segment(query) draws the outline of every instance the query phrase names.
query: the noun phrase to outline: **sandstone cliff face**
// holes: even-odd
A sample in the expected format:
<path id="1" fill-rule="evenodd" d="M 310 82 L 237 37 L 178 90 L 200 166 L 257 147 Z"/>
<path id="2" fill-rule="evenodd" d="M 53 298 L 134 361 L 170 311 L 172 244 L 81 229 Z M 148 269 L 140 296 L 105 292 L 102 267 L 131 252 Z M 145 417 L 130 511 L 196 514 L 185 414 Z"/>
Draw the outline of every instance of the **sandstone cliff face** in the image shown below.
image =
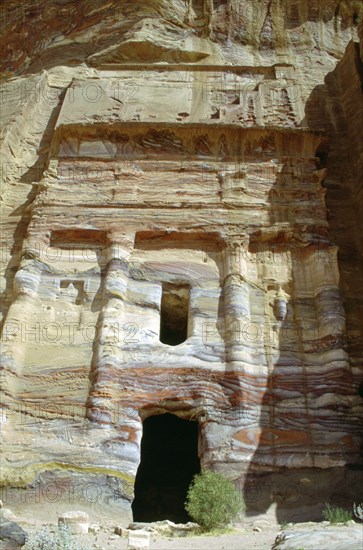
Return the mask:
<path id="1" fill-rule="evenodd" d="M 20 508 L 52 501 L 59 510 L 75 503 L 100 513 L 130 516 L 134 480 L 139 463 L 143 421 L 149 416 L 167 412 L 199 422 L 199 454 L 202 465 L 223 471 L 246 491 L 250 514 L 265 511 L 276 501 L 282 509 L 306 506 L 311 517 L 320 510 L 317 504 L 337 494 L 344 500 L 356 499 L 356 475 L 346 465 L 360 466 L 362 403 L 358 390 L 362 380 L 362 209 L 362 58 L 356 24 L 362 16 L 360 2 L 316 1 L 223 2 L 182 0 L 138 3 L 114 2 L 4 3 L 2 49 L 7 52 L 1 95 L 3 108 L 2 176 L 3 328 L 2 355 L 4 402 L 3 482 L 6 500 Z"/>

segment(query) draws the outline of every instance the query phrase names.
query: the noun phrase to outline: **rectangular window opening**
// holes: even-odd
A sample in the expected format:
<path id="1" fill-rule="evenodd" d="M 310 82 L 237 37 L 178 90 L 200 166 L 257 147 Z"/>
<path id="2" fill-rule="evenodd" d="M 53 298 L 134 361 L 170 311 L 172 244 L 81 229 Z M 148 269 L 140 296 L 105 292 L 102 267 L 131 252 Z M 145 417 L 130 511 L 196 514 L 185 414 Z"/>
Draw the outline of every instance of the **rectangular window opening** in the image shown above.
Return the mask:
<path id="1" fill-rule="evenodd" d="M 165 344 L 172 346 L 176 346 L 184 342 L 188 336 L 188 319 L 189 303 L 190 285 L 163 283 L 162 288 L 161 310 L 160 317 L 160 341 Z"/>

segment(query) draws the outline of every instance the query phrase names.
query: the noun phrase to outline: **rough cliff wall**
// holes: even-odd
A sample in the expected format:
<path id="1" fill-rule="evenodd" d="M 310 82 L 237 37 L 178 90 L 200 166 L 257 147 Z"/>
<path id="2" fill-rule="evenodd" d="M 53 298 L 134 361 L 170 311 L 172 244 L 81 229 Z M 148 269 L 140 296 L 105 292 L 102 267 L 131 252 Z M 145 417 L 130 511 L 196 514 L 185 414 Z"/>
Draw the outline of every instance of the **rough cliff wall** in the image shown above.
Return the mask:
<path id="1" fill-rule="evenodd" d="M 0 42 L 4 57 L 2 90 L 2 301 L 3 473 L 4 499 L 20 510 L 51 502 L 58 511 L 76 504 L 95 513 L 130 517 L 134 480 L 139 462 L 143 420 L 166 411 L 198 422 L 200 463 L 227 473 L 245 493 L 251 515 L 275 509 L 291 518 L 318 517 L 324 500 L 335 498 L 346 504 L 358 499 L 361 457 L 363 303 L 362 296 L 362 59 L 358 33 L 362 4 L 352 1 L 181 1 L 168 2 L 4 2 L 1 15 L 4 32 Z M 178 339 L 184 322 L 185 341 L 176 346 L 170 335 Z M 160 334 L 160 317 L 167 323 L 168 338 Z"/>

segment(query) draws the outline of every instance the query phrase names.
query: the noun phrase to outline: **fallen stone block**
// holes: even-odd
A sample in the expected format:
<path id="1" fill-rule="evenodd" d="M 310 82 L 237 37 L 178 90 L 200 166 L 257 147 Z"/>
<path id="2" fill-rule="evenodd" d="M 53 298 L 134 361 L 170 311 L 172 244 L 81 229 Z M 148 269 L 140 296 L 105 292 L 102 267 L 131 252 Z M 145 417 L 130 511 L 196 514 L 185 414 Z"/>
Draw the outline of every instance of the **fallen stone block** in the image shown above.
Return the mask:
<path id="1" fill-rule="evenodd" d="M 58 519 L 58 524 L 64 524 L 68 525 L 70 529 L 72 534 L 87 534 L 88 532 L 90 522 L 88 514 L 84 512 L 80 511 L 69 511 L 61 515 Z"/>
<path id="2" fill-rule="evenodd" d="M 148 549 L 150 544 L 150 533 L 142 530 L 137 530 L 135 531 L 130 531 L 129 533 L 127 550 L 141 550 Z"/>

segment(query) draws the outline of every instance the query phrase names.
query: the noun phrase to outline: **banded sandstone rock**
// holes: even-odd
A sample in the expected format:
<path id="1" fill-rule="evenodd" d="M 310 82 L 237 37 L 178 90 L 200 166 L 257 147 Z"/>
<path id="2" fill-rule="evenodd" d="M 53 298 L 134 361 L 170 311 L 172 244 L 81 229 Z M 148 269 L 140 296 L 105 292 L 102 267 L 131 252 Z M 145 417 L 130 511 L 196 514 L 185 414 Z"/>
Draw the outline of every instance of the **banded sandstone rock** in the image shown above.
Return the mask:
<path id="1" fill-rule="evenodd" d="M 56 502 L 58 511 L 68 510 L 70 501 L 101 514 L 130 517 L 144 419 L 167 412 L 199 423 L 199 457 L 202 465 L 222 470 L 246 491 L 251 514 L 267 510 L 272 502 L 294 514 L 319 515 L 319 503 L 332 497 L 353 501 L 359 477 L 362 405 L 358 390 L 362 379 L 361 198 L 362 142 L 361 138 L 362 68 L 356 24 L 361 14 L 358 2 L 301 2 L 176 2 L 52 4 L 53 12 L 40 1 L 32 12 L 30 2 L 4 4 L 5 41 L 12 78 L 4 81 L 3 170 L 4 269 L 3 334 L 4 443 L 3 480 L 11 506 Z"/>

